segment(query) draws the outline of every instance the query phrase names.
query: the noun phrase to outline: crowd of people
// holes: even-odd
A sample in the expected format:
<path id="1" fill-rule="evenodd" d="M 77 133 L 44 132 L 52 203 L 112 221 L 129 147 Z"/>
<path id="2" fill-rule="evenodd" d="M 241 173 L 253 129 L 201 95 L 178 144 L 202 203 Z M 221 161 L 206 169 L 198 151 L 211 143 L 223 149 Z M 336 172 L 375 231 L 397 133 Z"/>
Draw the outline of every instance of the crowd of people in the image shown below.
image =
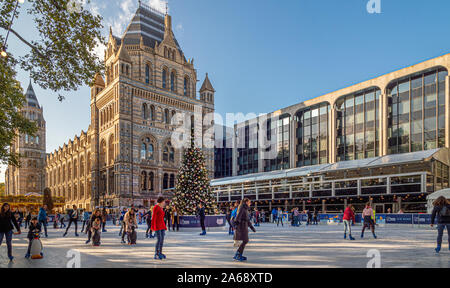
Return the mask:
<path id="1" fill-rule="evenodd" d="M 181 215 L 176 208 L 167 204 L 166 199 L 159 197 L 155 205 L 146 210 L 133 207 L 123 208 L 119 213 L 109 215 L 105 209 L 96 209 L 91 213 L 85 210 L 78 209 L 75 205 L 64 215 L 58 213 L 53 217 L 54 229 L 66 229 L 61 237 L 66 237 L 71 227 L 74 227 L 75 236 L 79 238 L 78 229 L 78 221 L 82 223 L 81 233 L 85 233 L 87 236 L 86 245 L 92 242 L 92 246 L 101 246 L 101 234 L 107 232 L 106 225 L 108 218 L 112 218 L 113 224 L 120 227 L 121 244 L 136 245 L 137 241 L 137 230 L 139 225 L 146 224 L 145 238 L 156 238 L 154 259 L 166 259 L 163 248 L 166 230 L 179 231 Z M 320 210 L 308 210 L 300 212 L 298 208 L 294 208 L 287 213 L 280 207 L 274 208 L 269 215 L 263 210 L 259 211 L 257 207 L 251 208 L 251 200 L 246 198 L 241 201 L 227 204 L 224 211 L 228 225 L 228 234 L 233 236 L 234 244 L 238 248 L 233 258 L 237 261 L 246 261 L 247 257 L 243 256 L 245 248 L 249 241 L 249 229 L 256 233 L 255 227 L 267 222 L 271 222 L 277 226 L 284 226 L 283 219 L 291 221 L 291 226 L 296 227 L 301 226 L 302 214 L 306 216 L 306 225 L 318 225 Z M 0 214 L 0 245 L 6 240 L 8 257 L 12 262 L 14 258 L 12 254 L 12 240 L 14 234 L 21 234 L 21 228 L 28 229 L 27 236 L 29 243 L 25 257 L 29 259 L 32 240 L 43 231 L 45 237 L 48 237 L 47 227 L 49 218 L 47 206 L 43 205 L 39 210 L 38 215 L 33 217 L 32 212 L 22 213 L 16 210 L 13 211 L 8 203 L 4 203 L 1 207 Z M 450 244 L 450 201 L 441 196 L 433 203 L 434 207 L 431 217 L 431 227 L 437 219 L 437 228 L 438 234 L 436 252 L 439 253 L 441 249 L 444 230 L 447 229 Z M 361 212 L 362 224 L 361 238 L 364 238 L 365 229 L 370 229 L 374 238 L 378 238 L 375 233 L 376 221 L 375 213 L 369 201 Z M 352 228 L 355 224 L 356 213 L 353 205 L 349 204 L 343 212 L 342 220 L 344 228 L 344 239 L 355 240 L 352 234 Z M 206 236 L 206 215 L 204 206 L 199 203 L 196 215 L 199 220 L 202 236 Z M 68 224 L 63 224 L 66 219 Z"/>

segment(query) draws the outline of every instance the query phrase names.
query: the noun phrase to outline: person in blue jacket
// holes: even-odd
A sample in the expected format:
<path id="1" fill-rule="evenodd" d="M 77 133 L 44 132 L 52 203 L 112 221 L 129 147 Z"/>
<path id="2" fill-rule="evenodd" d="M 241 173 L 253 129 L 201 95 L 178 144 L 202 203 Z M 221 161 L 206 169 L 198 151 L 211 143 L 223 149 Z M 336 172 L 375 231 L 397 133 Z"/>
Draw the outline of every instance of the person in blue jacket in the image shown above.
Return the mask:
<path id="1" fill-rule="evenodd" d="M 277 213 L 278 215 L 277 210 L 276 208 L 273 208 L 272 213 L 272 223 L 275 223 L 277 220 Z"/>
<path id="2" fill-rule="evenodd" d="M 45 236 L 46 238 L 48 237 L 47 228 L 47 205 L 43 205 L 40 209 L 39 211 L 38 218 L 39 223 L 44 229 Z"/>

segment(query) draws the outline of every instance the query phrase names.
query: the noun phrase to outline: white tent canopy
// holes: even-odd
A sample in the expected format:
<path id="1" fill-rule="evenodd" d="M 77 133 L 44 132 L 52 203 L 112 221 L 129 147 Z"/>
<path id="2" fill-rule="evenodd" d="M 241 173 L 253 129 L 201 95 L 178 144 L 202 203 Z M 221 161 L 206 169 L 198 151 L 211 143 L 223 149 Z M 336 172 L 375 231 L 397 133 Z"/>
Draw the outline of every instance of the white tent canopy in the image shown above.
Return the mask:
<path id="1" fill-rule="evenodd" d="M 437 191 L 428 195 L 427 198 L 427 203 L 428 213 L 431 213 L 433 209 L 433 204 L 432 204 L 438 197 L 443 196 L 448 199 L 450 199 L 450 188 L 446 189 L 445 189 Z"/>

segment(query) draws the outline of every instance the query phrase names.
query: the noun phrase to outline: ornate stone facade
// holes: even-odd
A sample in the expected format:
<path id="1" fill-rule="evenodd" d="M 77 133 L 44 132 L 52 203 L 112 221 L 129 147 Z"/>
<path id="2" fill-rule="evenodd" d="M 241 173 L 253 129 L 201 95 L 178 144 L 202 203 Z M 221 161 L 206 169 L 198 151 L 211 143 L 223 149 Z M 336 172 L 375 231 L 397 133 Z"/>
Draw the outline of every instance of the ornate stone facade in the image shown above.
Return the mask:
<path id="1" fill-rule="evenodd" d="M 214 112 L 214 90 L 207 76 L 203 85 L 198 99 L 196 90 L 197 76 L 193 60 L 186 59 L 172 31 L 171 17 L 160 13 L 141 3 L 122 38 L 114 36 L 111 30 L 105 53 L 105 76 L 97 74 L 91 88 L 91 123 L 88 130 L 47 156 L 45 169 L 48 186 L 54 195 L 66 197 L 66 207 L 73 205 L 90 210 L 96 206 L 111 206 L 148 205 L 160 195 L 170 196 L 175 185 L 176 177 L 182 156 L 183 148 L 177 149 L 171 139 L 172 133 L 177 127 L 172 121 L 172 116 L 184 114 L 190 120 L 194 114 L 202 116 Z M 213 149 L 204 149 L 211 178 L 214 174 L 214 158 Z M 200 135 L 204 135 L 209 127 L 195 123 L 195 129 L 200 128 Z M 196 137 L 196 142 L 203 146 L 203 137 Z M 213 134 L 209 136 L 213 141 Z"/>
<path id="2" fill-rule="evenodd" d="M 46 133 L 46 123 L 43 116 L 43 107 L 40 106 L 30 81 L 26 94 L 26 102 L 24 106 L 21 110 L 24 115 L 29 119 L 36 122 L 38 130 L 34 137 L 27 135 L 18 135 L 15 140 L 10 149 L 15 153 L 21 155 L 20 163 L 20 167 L 16 167 L 11 165 L 6 169 L 5 179 L 6 195 L 25 195 L 29 193 L 41 193 L 45 187 L 45 174 L 44 172 L 46 152 Z"/>

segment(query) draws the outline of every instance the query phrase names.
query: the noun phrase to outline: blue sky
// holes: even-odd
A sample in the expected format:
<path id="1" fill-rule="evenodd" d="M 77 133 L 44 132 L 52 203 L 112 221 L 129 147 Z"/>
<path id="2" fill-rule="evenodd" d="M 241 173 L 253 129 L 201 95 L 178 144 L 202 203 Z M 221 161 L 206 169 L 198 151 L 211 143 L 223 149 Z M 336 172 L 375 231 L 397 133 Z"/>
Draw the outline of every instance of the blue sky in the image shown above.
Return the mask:
<path id="1" fill-rule="evenodd" d="M 369 14 L 366 9 L 368 0 L 286 0 L 282 1 L 268 0 L 169 0 L 168 4 L 176 36 L 186 56 L 194 59 L 200 81 L 204 80 L 204 76 L 207 71 L 216 90 L 215 104 L 217 112 L 224 115 L 231 112 L 258 113 L 270 112 L 425 60 L 448 53 L 450 46 L 448 15 L 450 0 L 421 1 L 381 0 L 381 14 Z M 57 93 L 47 91 L 35 86 L 35 90 L 44 112 L 47 123 L 47 153 L 52 151 L 88 127 L 90 120 L 89 102 L 90 94 L 88 87 L 82 87 L 76 92 L 68 93 L 65 102 L 57 102 Z M 91 9 L 104 17 L 104 36 L 111 25 L 116 34 L 120 34 L 126 27 L 136 9 L 138 0 L 92 0 Z M 33 38 L 32 20 L 24 13 L 26 6 L 21 9 L 22 14 L 13 26 L 29 40 Z M 9 50 L 16 55 L 23 55 L 29 50 L 12 35 L 9 42 Z M 20 71 L 18 77 L 25 89 L 29 82 L 28 73 Z M 142 0 L 163 9 L 165 5 L 162 0 Z M 3 181 L 4 166 L 0 170 L 0 182 Z"/>

